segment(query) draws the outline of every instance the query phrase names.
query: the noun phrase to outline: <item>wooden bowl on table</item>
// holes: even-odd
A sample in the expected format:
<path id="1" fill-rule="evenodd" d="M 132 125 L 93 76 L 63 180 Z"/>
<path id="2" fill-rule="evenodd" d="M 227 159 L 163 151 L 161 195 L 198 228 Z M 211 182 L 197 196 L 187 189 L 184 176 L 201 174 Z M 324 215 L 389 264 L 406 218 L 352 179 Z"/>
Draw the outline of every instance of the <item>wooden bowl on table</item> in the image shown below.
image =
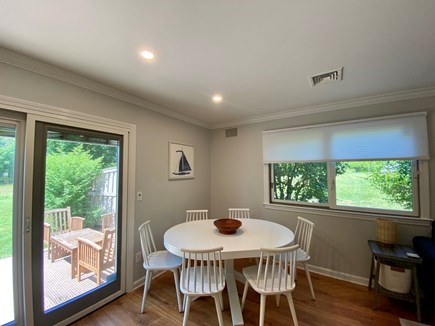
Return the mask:
<path id="1" fill-rule="evenodd" d="M 214 224 L 220 233 L 225 234 L 232 234 L 236 233 L 238 228 L 243 224 L 240 220 L 227 218 L 222 218 L 214 221 Z"/>

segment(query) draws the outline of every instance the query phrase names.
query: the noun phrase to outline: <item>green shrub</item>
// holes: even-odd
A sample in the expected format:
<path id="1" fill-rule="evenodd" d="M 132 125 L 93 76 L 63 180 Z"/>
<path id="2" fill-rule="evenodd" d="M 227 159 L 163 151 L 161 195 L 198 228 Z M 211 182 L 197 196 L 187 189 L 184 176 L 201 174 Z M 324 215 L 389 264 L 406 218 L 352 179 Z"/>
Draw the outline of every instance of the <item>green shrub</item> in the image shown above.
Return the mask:
<path id="1" fill-rule="evenodd" d="M 13 182 L 14 165 L 15 145 L 15 138 L 9 137 L 0 137 L 0 183 L 4 184 L 8 184 Z"/>
<path id="2" fill-rule="evenodd" d="M 52 151 L 47 157 L 46 162 L 45 208 L 48 209 L 60 208 L 70 206 L 72 216 L 80 216 L 85 218 L 85 226 L 91 227 L 95 225 L 100 215 L 100 209 L 97 207 L 91 207 L 89 202 L 88 195 L 92 188 L 93 179 L 101 173 L 102 167 L 102 158 L 92 159 L 91 155 L 80 146 L 75 147 L 70 153 Z"/>
<path id="3" fill-rule="evenodd" d="M 384 193 L 391 202 L 400 204 L 402 206 L 407 209 L 412 209 L 413 205 L 413 197 L 411 173 L 412 167 L 411 161 L 399 160 L 395 161 L 386 161 L 370 162 L 369 178 L 370 182 Z"/>

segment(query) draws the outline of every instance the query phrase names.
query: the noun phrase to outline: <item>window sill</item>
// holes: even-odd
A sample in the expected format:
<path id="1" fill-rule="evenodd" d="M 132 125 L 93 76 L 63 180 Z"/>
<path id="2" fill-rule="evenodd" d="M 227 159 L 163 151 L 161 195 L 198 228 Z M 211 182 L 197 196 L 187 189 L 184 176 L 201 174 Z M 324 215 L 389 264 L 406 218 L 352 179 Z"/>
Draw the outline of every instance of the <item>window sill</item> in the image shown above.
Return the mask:
<path id="1" fill-rule="evenodd" d="M 360 220 L 373 221 L 375 219 L 380 217 L 385 218 L 394 218 L 400 224 L 412 225 L 421 226 L 429 226 L 432 220 L 428 218 L 418 217 L 408 217 L 396 215 L 390 215 L 376 214 L 364 212 L 364 213 L 348 211 L 343 211 L 331 209 L 323 209 L 312 207 L 295 206 L 275 204 L 267 203 L 263 203 L 264 208 L 274 210 L 285 211 L 306 214 L 312 214 L 325 216 L 329 216 L 341 218 L 347 218 Z"/>

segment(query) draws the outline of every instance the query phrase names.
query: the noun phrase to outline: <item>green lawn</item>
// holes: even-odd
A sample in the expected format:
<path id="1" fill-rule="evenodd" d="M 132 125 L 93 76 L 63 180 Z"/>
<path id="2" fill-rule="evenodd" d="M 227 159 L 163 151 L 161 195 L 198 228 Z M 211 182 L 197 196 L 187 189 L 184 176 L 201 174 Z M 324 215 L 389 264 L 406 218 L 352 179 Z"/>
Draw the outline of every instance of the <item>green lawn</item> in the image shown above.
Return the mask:
<path id="1" fill-rule="evenodd" d="M 336 191 L 337 203 L 338 205 L 385 209 L 402 210 L 407 210 L 399 204 L 393 203 L 388 200 L 385 194 L 372 186 L 365 176 L 367 174 L 348 171 L 345 174 L 336 176 Z"/>
<path id="2" fill-rule="evenodd" d="M 11 183 L 7 185 L 0 185 L 0 259 L 3 258 L 12 256 L 12 195 L 13 187 Z"/>

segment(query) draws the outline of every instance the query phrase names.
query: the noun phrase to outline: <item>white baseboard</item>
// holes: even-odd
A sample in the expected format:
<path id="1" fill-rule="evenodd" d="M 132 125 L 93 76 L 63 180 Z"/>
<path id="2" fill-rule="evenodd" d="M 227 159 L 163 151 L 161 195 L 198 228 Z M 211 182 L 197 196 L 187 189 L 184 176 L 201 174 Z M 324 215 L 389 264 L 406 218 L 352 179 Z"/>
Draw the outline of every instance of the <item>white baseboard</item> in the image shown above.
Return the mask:
<path id="1" fill-rule="evenodd" d="M 312 265 L 309 265 L 309 270 L 313 272 L 333 278 L 341 280 L 350 282 L 355 284 L 367 286 L 369 281 L 368 278 L 366 278 L 336 271 Z"/>
<path id="2" fill-rule="evenodd" d="M 132 292 L 134 291 L 143 285 L 145 280 L 145 276 L 142 277 L 138 279 L 133 282 L 133 287 L 131 291 L 128 292 Z M 153 279 L 154 279 L 162 275 L 165 271 L 161 271 L 159 272 L 154 274 Z"/>
<path id="3" fill-rule="evenodd" d="M 309 265 L 309 270 L 315 273 L 341 280 L 360 285 L 367 286 L 369 281 L 368 278 L 361 277 L 345 273 L 339 272 L 324 268 L 312 265 Z M 133 282 L 133 288 L 131 292 L 142 286 L 144 282 L 144 276 L 139 279 Z M 165 272 L 161 272 L 154 275 L 153 279 L 160 276 L 160 275 Z"/>

